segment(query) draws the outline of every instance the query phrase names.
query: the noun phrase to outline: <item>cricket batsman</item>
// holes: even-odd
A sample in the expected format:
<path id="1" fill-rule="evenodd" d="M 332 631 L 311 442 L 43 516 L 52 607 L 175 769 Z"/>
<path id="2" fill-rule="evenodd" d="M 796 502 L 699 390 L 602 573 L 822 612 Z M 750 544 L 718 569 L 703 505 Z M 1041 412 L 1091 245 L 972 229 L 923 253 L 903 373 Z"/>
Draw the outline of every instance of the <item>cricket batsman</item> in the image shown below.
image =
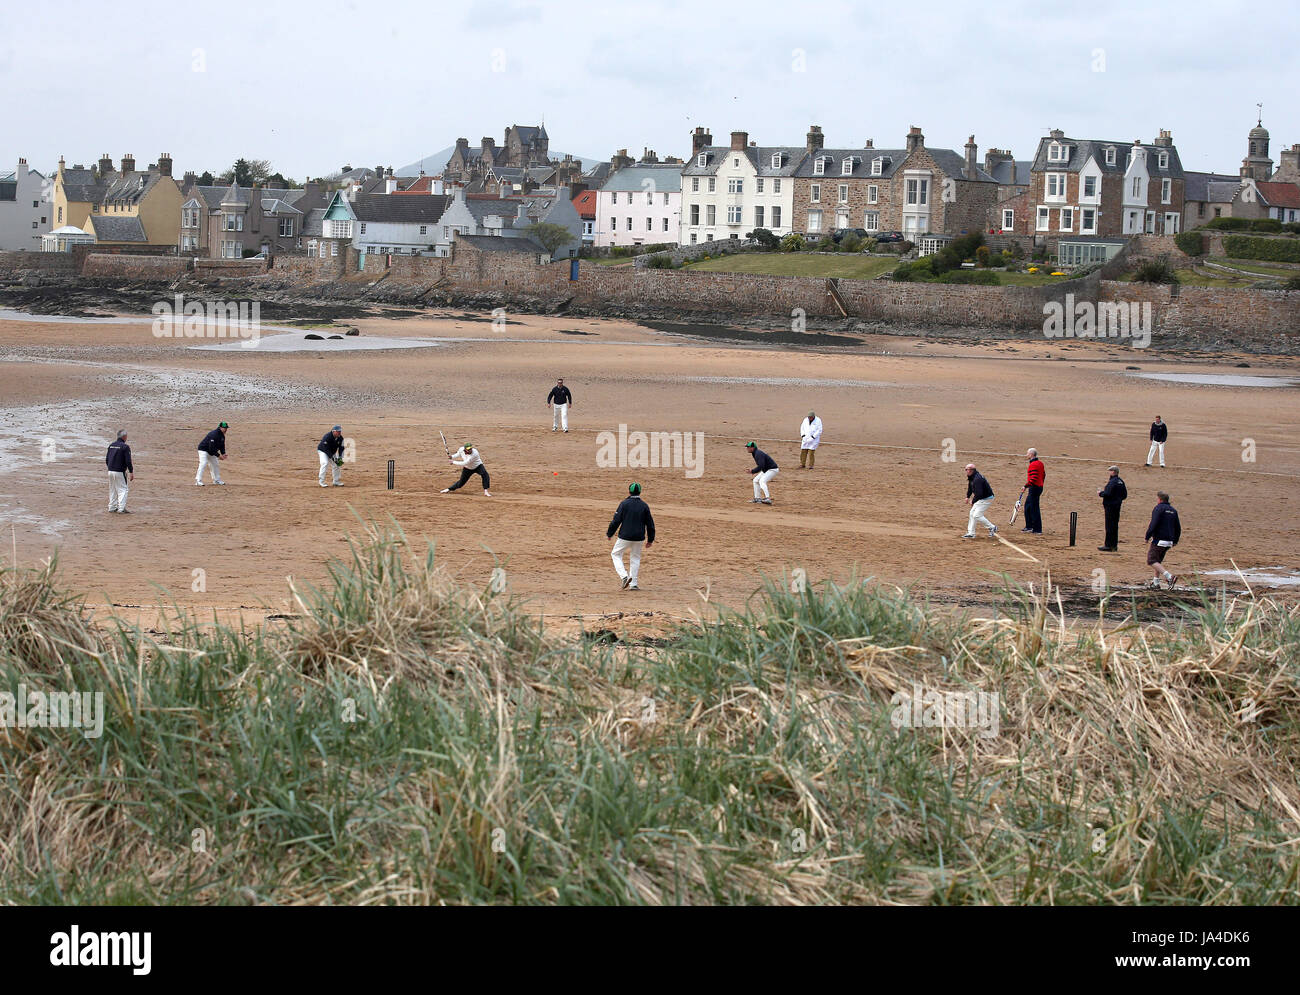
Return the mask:
<path id="1" fill-rule="evenodd" d="M 344 486 L 341 480 L 341 468 L 343 464 L 344 443 L 341 426 L 336 425 L 323 436 L 318 445 L 319 467 L 318 481 L 321 488 L 327 487 L 326 478 L 327 467 L 332 467 L 333 486 L 338 487 Z"/>

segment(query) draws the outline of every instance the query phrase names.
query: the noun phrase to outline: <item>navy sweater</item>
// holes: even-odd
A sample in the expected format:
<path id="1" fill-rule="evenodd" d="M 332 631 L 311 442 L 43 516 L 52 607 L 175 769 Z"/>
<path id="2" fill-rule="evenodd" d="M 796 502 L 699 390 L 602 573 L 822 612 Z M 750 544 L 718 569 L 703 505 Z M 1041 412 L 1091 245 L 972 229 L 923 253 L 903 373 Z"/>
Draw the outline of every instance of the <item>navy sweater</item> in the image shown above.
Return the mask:
<path id="1" fill-rule="evenodd" d="M 109 445 L 106 456 L 107 470 L 114 472 L 128 472 L 133 474 L 133 467 L 130 446 L 124 441 L 119 439 Z"/>
<path id="2" fill-rule="evenodd" d="M 1181 526 L 1178 513 L 1169 503 L 1162 501 L 1154 507 L 1151 520 L 1145 537 L 1146 541 L 1156 541 L 1167 540 L 1176 545 L 1181 537 Z"/>
<path id="3" fill-rule="evenodd" d="M 994 492 L 982 474 L 976 471 L 968 478 L 967 496 L 976 501 L 994 497 Z"/>
<path id="4" fill-rule="evenodd" d="M 209 432 L 203 439 L 197 447 L 198 451 L 206 452 L 211 455 L 216 455 L 225 454 L 225 435 L 219 427 Z"/>
<path id="5" fill-rule="evenodd" d="M 613 537 L 617 529 L 619 538 L 629 541 L 638 541 L 647 540 L 652 544 L 655 538 L 655 526 L 649 506 L 638 496 L 629 496 L 620 503 L 607 530 L 607 537 Z"/>
<path id="6" fill-rule="evenodd" d="M 770 470 L 779 469 L 776 463 L 768 454 L 756 448 L 751 452 L 757 466 L 749 471 L 754 474 Z"/>

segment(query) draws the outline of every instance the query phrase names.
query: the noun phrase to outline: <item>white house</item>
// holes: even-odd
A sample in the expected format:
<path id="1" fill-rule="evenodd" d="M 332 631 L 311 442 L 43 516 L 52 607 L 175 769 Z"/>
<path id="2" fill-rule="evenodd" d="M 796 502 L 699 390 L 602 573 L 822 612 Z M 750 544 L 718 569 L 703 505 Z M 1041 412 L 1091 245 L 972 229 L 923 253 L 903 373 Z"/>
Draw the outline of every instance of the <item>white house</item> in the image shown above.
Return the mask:
<path id="1" fill-rule="evenodd" d="M 608 177 L 596 196 L 596 217 L 594 227 L 594 244 L 600 246 L 678 243 L 680 235 L 682 176 L 682 164 L 640 163 L 620 169 Z"/>
<path id="2" fill-rule="evenodd" d="M 755 228 L 766 228 L 779 236 L 791 232 L 794 198 L 794 174 L 808 153 L 804 147 L 761 147 L 749 143 L 747 132 L 732 132 L 730 147 L 712 145 L 712 136 L 698 127 L 692 135 L 692 155 L 682 170 L 682 201 L 679 243 L 684 245 L 711 240 L 738 239 Z"/>
<path id="3" fill-rule="evenodd" d="M 467 194 L 464 185 L 456 185 L 437 228 L 435 252 L 441 256 L 449 255 L 454 236 L 489 236 L 511 238 L 526 238 L 529 226 L 539 223 L 554 224 L 566 228 L 572 237 L 568 243 L 556 249 L 551 258 L 560 259 L 575 256 L 582 243 L 583 222 L 573 203 L 569 187 L 539 188 L 527 194 L 505 198 Z"/>
<path id="4" fill-rule="evenodd" d="M 343 191 L 337 191 L 326 208 L 322 224 L 322 237 L 327 238 L 347 238 L 362 254 L 415 254 L 433 249 L 438 240 L 441 221 L 449 200 L 445 195 L 355 194 L 350 201 Z"/>
<path id="5" fill-rule="evenodd" d="M 0 176 L 0 250 L 9 251 L 19 250 L 42 251 L 42 236 L 51 231 L 52 187 L 41 172 L 29 169 L 26 159 L 20 158 L 14 171 Z"/>

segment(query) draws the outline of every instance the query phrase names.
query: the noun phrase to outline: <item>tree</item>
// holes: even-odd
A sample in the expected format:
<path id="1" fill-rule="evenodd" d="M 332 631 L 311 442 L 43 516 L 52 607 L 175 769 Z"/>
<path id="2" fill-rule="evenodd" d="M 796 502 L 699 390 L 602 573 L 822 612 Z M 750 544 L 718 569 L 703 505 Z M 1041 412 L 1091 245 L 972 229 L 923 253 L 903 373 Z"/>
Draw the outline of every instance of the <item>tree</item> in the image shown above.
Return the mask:
<path id="1" fill-rule="evenodd" d="M 215 185 L 216 179 L 210 171 L 206 171 L 198 177 L 198 185 L 211 186 Z"/>
<path id="2" fill-rule="evenodd" d="M 760 227 L 755 229 L 746 235 L 746 238 L 758 242 L 765 251 L 773 251 L 780 245 L 780 239 L 769 229 Z"/>
<path id="3" fill-rule="evenodd" d="M 574 240 L 572 233 L 564 226 L 552 223 L 539 222 L 530 225 L 524 229 L 524 234 L 536 240 L 551 255 Z"/>

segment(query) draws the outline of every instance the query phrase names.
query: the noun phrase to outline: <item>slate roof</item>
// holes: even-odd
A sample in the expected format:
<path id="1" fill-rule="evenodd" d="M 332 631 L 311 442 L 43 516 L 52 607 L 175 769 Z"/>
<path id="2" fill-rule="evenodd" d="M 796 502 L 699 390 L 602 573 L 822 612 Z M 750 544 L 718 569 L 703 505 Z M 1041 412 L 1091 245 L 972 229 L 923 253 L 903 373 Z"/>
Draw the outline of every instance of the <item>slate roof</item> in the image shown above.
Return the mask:
<path id="1" fill-rule="evenodd" d="M 78 202 L 101 203 L 108 186 L 99 182 L 94 171 L 90 169 L 77 169 L 65 167 L 64 172 L 63 187 L 69 202 Z"/>
<path id="2" fill-rule="evenodd" d="M 619 170 L 609 177 L 602 186 L 602 190 L 614 192 L 630 191 L 639 192 L 644 189 L 643 182 L 648 179 L 653 183 L 655 192 L 680 192 L 683 165 L 679 164 L 636 164 Z"/>
<path id="3" fill-rule="evenodd" d="M 275 215 L 302 214 L 302 212 L 292 205 L 281 199 L 272 197 L 264 197 L 261 201 L 261 208 L 264 214 Z"/>
<path id="4" fill-rule="evenodd" d="M 517 217 L 521 201 L 514 199 L 502 199 L 483 197 L 466 197 L 465 205 L 476 220 L 481 222 L 485 217 L 492 215 L 499 215 L 509 219 Z"/>
<path id="5" fill-rule="evenodd" d="M 516 126 L 514 128 L 523 144 L 527 145 L 539 139 L 550 140 L 546 132 L 544 126 Z"/>
<path id="6" fill-rule="evenodd" d="M 1206 172 L 1189 171 L 1184 174 L 1185 186 L 1185 192 L 1184 196 L 1186 201 L 1206 201 L 1211 199 L 1208 195 L 1208 188 L 1211 183 L 1230 183 L 1235 187 L 1239 185 L 1240 180 L 1236 176 Z"/>
<path id="7" fill-rule="evenodd" d="M 252 190 L 238 187 L 234 183 L 230 186 L 193 186 L 190 191 L 191 198 L 200 198 L 210 210 L 219 210 L 222 202 L 244 204 L 249 204 Z M 295 205 L 307 192 L 302 189 L 258 188 L 258 193 L 264 202 L 269 199 L 279 200 L 287 205 Z M 238 199 L 232 200 L 227 196 L 233 190 L 238 191 L 233 195 Z"/>
<path id="8" fill-rule="evenodd" d="M 1185 195 L 1185 199 L 1201 199 L 1213 203 L 1230 203 L 1241 188 L 1241 182 L 1238 178 L 1230 181 L 1208 181 L 1207 186 L 1206 196 L 1202 198 L 1188 198 Z"/>
<path id="9" fill-rule="evenodd" d="M 1000 160 L 994 164 L 993 171 L 989 174 L 999 185 L 1008 186 L 1029 186 L 1032 160 Z"/>
<path id="10" fill-rule="evenodd" d="M 323 221 L 326 210 L 325 208 L 312 208 L 304 218 L 302 226 L 302 234 L 305 236 L 321 236 L 323 232 Z"/>
<path id="11" fill-rule="evenodd" d="M 793 176 L 807 154 L 805 147 L 766 147 L 748 146 L 743 150 L 733 150 L 728 146 L 709 146 L 694 153 L 682 167 L 682 175 L 687 176 L 715 175 L 728 156 L 739 154 L 745 155 L 754 165 L 758 176 L 769 177 L 786 177 Z M 779 153 L 782 157 L 780 167 L 772 167 L 772 158 Z M 706 166 L 697 165 L 700 152 L 706 154 Z"/>
<path id="12" fill-rule="evenodd" d="M 1122 175 L 1127 171 L 1129 150 L 1133 147 L 1133 143 L 1096 140 L 1083 140 L 1066 137 L 1061 139 L 1047 137 L 1040 140 L 1032 168 L 1033 172 L 1078 172 L 1092 157 L 1102 172 Z M 1169 178 L 1183 176 L 1183 171 L 1177 149 L 1172 146 L 1158 146 L 1151 144 L 1140 144 L 1147 153 L 1147 168 L 1149 175 Z M 1065 162 L 1048 160 L 1048 148 L 1056 142 L 1069 147 L 1069 157 Z M 1114 165 L 1106 164 L 1105 149 L 1113 147 L 1116 152 Z M 1168 164 L 1163 170 L 1158 165 L 1158 155 L 1161 151 L 1169 153 Z"/>
<path id="13" fill-rule="evenodd" d="M 611 163 L 607 162 L 599 162 L 592 166 L 588 171 L 583 174 L 583 178 L 592 186 L 598 186 L 606 180 L 610 174 L 611 168 Z"/>
<path id="14" fill-rule="evenodd" d="M 466 243 L 471 246 L 482 251 L 508 252 L 534 254 L 545 254 L 546 250 L 541 246 L 529 238 L 517 236 L 488 236 L 464 235 L 457 233 L 454 240 L 459 243 Z"/>
<path id="15" fill-rule="evenodd" d="M 352 203 L 352 209 L 359 222 L 396 223 L 435 224 L 442 216 L 451 200 L 447 195 L 432 195 L 416 197 L 399 197 L 391 195 L 358 193 Z"/>
<path id="16" fill-rule="evenodd" d="M 96 240 L 102 242 L 146 242 L 147 240 L 141 221 L 138 217 L 113 217 L 96 215 L 91 218 Z"/>

